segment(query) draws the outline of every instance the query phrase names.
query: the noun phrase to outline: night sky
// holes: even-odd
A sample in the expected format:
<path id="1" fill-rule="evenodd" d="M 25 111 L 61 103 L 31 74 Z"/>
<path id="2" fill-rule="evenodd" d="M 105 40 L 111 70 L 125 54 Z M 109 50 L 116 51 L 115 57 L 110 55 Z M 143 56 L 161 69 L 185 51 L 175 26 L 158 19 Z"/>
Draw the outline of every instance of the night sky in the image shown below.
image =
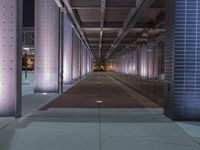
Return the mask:
<path id="1" fill-rule="evenodd" d="M 23 3 L 23 26 L 28 27 L 33 27 L 34 25 L 34 0 L 24 0 Z"/>

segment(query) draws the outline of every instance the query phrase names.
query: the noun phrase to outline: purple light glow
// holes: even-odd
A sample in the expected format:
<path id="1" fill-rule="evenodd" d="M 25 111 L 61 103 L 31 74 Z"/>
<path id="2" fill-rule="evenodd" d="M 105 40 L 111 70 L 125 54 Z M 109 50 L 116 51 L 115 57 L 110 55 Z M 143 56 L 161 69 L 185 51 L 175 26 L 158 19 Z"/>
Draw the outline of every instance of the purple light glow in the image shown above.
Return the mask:
<path id="1" fill-rule="evenodd" d="M 72 78 L 72 28 L 69 22 L 67 17 L 65 15 L 64 20 L 64 51 L 63 64 L 64 62 L 63 67 L 63 71 L 64 83 L 66 84 L 70 82 L 71 82 Z"/>
<path id="2" fill-rule="evenodd" d="M 35 35 L 35 67 L 35 92 L 57 92 L 58 90 L 58 47 L 59 41 L 58 43 L 59 36 L 58 38 L 59 28 L 59 9 L 54 0 L 36 0 L 35 3 Z"/>
<path id="3" fill-rule="evenodd" d="M 2 23 L 0 23 L 0 61 L 0 112 L 0 116 L 14 116 L 16 111 L 17 93 L 17 42 L 17 38 L 16 40 L 17 34 L 17 13 L 16 15 L 18 1 L 8 0 L 5 1 L 1 0 L 0 2 L 0 6 L 2 6 L 0 10 L 0 21 L 1 19 Z M 9 15 L 12 14 L 14 15 Z"/>

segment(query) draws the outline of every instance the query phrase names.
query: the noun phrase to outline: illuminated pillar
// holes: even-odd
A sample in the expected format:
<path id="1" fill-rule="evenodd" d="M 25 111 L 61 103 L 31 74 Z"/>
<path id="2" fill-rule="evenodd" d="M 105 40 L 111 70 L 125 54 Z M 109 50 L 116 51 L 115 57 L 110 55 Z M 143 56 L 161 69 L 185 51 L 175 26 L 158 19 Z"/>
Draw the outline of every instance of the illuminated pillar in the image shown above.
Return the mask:
<path id="1" fill-rule="evenodd" d="M 58 92 L 59 70 L 59 51 L 58 53 L 59 45 L 59 9 L 54 0 L 35 0 L 35 75 L 35 87 L 34 91 L 37 92 Z"/>
<path id="2" fill-rule="evenodd" d="M 90 73 L 90 56 L 88 52 L 87 55 L 87 73 Z"/>
<path id="3" fill-rule="evenodd" d="M 82 76 L 86 75 L 85 74 L 85 56 L 86 58 L 85 54 L 86 50 L 85 52 L 85 47 L 83 45 L 83 59 L 82 64 L 83 66 L 82 69 L 83 67 Z"/>
<path id="4" fill-rule="evenodd" d="M 63 67 L 63 71 L 64 83 L 66 84 L 71 82 L 72 78 L 72 28 L 68 19 L 66 15 L 64 18 L 64 52 L 63 63 L 64 61 Z"/>
<path id="5" fill-rule="evenodd" d="M 88 55 L 88 51 L 89 50 L 85 49 L 85 73 L 87 76 L 87 63 Z"/>
<path id="6" fill-rule="evenodd" d="M 80 62 L 81 66 L 81 77 L 85 76 L 84 75 L 84 46 L 85 45 L 81 44 L 81 64 Z"/>
<path id="7" fill-rule="evenodd" d="M 158 78 L 158 76 L 159 72 L 158 74 L 159 66 L 159 61 L 158 63 L 159 57 L 158 53 L 159 49 L 159 46 L 155 46 L 154 49 L 154 61 L 153 59 L 154 63 L 153 61 L 154 65 L 153 69 L 154 67 L 153 76 L 154 78 Z M 159 45 L 159 43 L 156 44 Z"/>
<path id="8" fill-rule="evenodd" d="M 72 40 L 72 52 L 73 60 L 72 71 L 73 69 L 72 74 L 72 79 L 74 80 L 78 80 L 80 76 L 80 41 L 78 37 L 74 31 L 71 33 L 73 33 L 72 36 L 73 37 Z"/>
<path id="9" fill-rule="evenodd" d="M 165 93 L 165 102 L 164 109 L 166 115 L 175 120 L 200 120 L 200 33 L 200 4 L 199 0 L 167 0 L 167 15 L 166 19 L 167 21 L 166 25 L 167 29 L 166 33 L 165 62 L 165 79 L 164 83 Z"/>
<path id="10" fill-rule="evenodd" d="M 139 72 L 140 76 L 146 78 L 148 73 L 147 71 L 148 67 L 147 69 L 148 61 L 147 63 L 148 57 L 147 51 L 148 52 L 146 47 L 143 46 L 140 50 L 139 48 Z"/>
<path id="11" fill-rule="evenodd" d="M 94 65 L 93 67 L 94 63 L 93 65 L 94 59 L 91 55 L 90 59 L 91 57 L 91 67 L 90 72 L 94 72 L 93 71 Z"/>
<path id="12" fill-rule="evenodd" d="M 149 46 L 147 49 L 147 74 L 148 78 L 153 78 L 154 72 L 154 53 L 153 46 Z"/>
<path id="13" fill-rule="evenodd" d="M 83 75 L 86 75 L 87 73 L 86 68 L 87 70 L 87 48 L 86 50 L 85 46 L 83 46 Z"/>
<path id="14" fill-rule="evenodd" d="M 0 116 L 7 117 L 16 116 L 14 117 L 19 117 L 21 114 L 21 59 L 21 41 L 22 33 L 21 35 L 22 19 L 21 15 L 22 13 L 22 1 L 20 0 L 0 0 L 0 21 L 1 19 L 0 28 Z"/>
<path id="15" fill-rule="evenodd" d="M 137 65 L 138 67 L 137 62 L 138 58 L 137 57 L 137 51 L 134 51 L 133 54 L 133 67 L 132 65 L 133 69 L 132 67 L 133 71 L 133 74 L 136 75 L 137 73 Z"/>
<path id="16" fill-rule="evenodd" d="M 92 58 L 89 54 L 89 73 L 91 73 L 92 67 Z"/>
<path id="17" fill-rule="evenodd" d="M 79 59 L 80 57 L 79 66 L 80 69 L 79 76 L 81 79 L 83 72 L 83 45 L 81 41 L 79 43 Z"/>

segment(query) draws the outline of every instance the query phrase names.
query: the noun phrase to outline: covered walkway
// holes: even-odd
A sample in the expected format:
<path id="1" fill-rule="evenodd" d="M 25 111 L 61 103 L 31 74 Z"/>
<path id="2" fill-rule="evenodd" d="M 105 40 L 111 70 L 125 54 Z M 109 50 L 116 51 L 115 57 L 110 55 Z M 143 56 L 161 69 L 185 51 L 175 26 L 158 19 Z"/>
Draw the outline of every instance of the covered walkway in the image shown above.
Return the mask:
<path id="1" fill-rule="evenodd" d="M 45 110 L 49 108 L 98 108 L 97 100 L 98 101 L 102 101 L 101 108 L 133 108 L 158 107 L 158 105 L 153 102 L 152 102 L 143 96 L 127 87 L 126 87 L 121 83 L 118 81 L 114 79 L 107 73 L 101 72 L 96 72 L 98 73 L 94 73 L 84 80 L 83 80 L 60 96 L 55 100 L 50 103 L 41 109 Z"/>
<path id="2" fill-rule="evenodd" d="M 0 150 L 200 150 L 200 42 L 200 0 L 28 0 L 0 0 L 0 45 Z M 30 22 L 30 27 L 25 24 Z"/>
<path id="3" fill-rule="evenodd" d="M 199 139 L 190 134 L 194 127 L 189 132 L 182 130 L 184 127 L 193 126 L 195 124 L 173 122 L 170 119 L 163 115 L 163 109 L 156 104 L 125 85 L 114 79 L 107 73 L 93 73 L 88 77 L 69 89 L 63 94 L 49 102 L 45 101 L 36 111 L 25 113 L 21 119 L 13 120 L 0 129 L 0 150 L 56 150 L 54 149 L 61 150 L 65 149 L 70 150 L 123 150 L 133 150 L 131 149 L 144 150 L 198 150 L 200 147 L 198 143 Z M 22 100 L 26 101 L 32 97 L 29 95 Z M 99 105 L 96 101 L 100 101 L 104 102 Z M 33 104 L 33 100 L 29 102 Z"/>

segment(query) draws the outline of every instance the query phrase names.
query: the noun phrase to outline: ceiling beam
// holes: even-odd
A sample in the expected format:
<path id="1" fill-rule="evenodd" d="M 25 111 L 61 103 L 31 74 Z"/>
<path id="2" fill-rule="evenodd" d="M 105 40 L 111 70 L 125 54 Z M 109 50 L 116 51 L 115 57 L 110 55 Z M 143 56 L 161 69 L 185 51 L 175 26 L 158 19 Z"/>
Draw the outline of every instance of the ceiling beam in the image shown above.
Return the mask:
<path id="1" fill-rule="evenodd" d="M 112 46 L 109 50 L 106 56 L 106 58 L 109 58 L 110 56 L 117 47 L 121 41 L 128 33 L 133 26 L 138 22 L 139 18 L 144 10 L 147 8 L 149 8 L 155 0 L 140 0 L 142 1 L 138 1 L 137 7 L 135 9 L 131 9 L 127 17 L 124 22 L 123 28 L 118 32 L 118 35 L 114 42 Z"/>
<path id="2" fill-rule="evenodd" d="M 70 4 L 72 9 L 101 9 L 101 2 L 102 4 L 101 0 L 71 0 Z M 107 0 L 107 4 L 106 8 L 114 8 L 118 9 L 123 8 L 129 8 L 136 7 L 136 0 Z"/>
<path id="3" fill-rule="evenodd" d="M 79 24 L 80 21 L 78 21 L 76 16 L 73 11 L 69 2 L 69 0 L 63 0 L 64 3 L 67 9 L 68 15 L 71 15 L 69 16 L 71 20 L 72 19 L 71 21 L 73 21 L 75 29 L 77 30 L 80 35 L 82 41 L 85 45 L 88 50 L 88 51 L 91 55 L 92 56 L 93 56 L 92 52 L 86 39 L 85 35 L 80 26 L 80 22 Z"/>
<path id="4" fill-rule="evenodd" d="M 86 33 L 86 36 L 89 38 L 94 38 L 98 37 L 99 34 L 97 33 Z"/>
<path id="5" fill-rule="evenodd" d="M 89 41 L 89 45 L 93 44 L 94 45 L 99 45 L 99 40 L 95 41 Z M 101 45 L 102 43 L 102 45 L 105 44 L 110 44 L 111 45 L 113 41 L 109 40 L 111 41 L 102 41 Z"/>
<path id="6" fill-rule="evenodd" d="M 102 42 L 103 33 L 104 23 L 105 14 L 106 0 L 101 0 L 101 4 L 100 15 L 100 34 L 99 49 L 99 58 L 101 58 L 101 54 Z"/>
<path id="7" fill-rule="evenodd" d="M 101 26 L 101 22 L 82 22 L 81 25 L 82 28 L 100 28 Z M 103 27 L 106 28 L 122 28 L 123 26 L 123 22 L 104 22 L 104 23 Z"/>

